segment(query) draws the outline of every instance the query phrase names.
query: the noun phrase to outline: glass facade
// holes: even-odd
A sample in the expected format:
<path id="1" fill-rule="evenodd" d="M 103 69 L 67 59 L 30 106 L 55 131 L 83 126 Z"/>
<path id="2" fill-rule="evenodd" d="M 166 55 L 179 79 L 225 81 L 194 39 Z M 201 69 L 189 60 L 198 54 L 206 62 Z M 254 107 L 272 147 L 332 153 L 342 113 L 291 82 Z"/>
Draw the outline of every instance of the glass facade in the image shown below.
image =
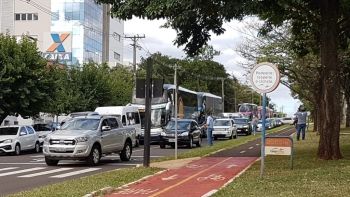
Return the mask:
<path id="1" fill-rule="evenodd" d="M 102 52 L 103 44 L 102 40 L 103 32 L 103 9 L 101 5 L 97 5 L 93 0 L 56 0 L 51 2 L 52 20 L 51 28 L 51 32 L 71 32 L 72 38 L 72 62 L 65 62 L 68 64 L 74 65 L 81 64 L 90 60 L 97 62 L 102 62 Z"/>

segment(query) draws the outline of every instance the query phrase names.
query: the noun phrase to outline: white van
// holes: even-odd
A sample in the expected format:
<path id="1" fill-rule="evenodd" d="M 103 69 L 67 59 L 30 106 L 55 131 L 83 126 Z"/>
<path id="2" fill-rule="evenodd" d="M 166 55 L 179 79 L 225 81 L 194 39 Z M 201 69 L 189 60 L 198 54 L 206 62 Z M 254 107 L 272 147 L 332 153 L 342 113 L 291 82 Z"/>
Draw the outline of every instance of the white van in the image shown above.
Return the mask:
<path id="1" fill-rule="evenodd" d="M 135 146 L 139 146 L 139 141 L 141 134 L 141 122 L 138 107 L 132 106 L 107 106 L 103 107 L 97 107 L 94 112 L 98 112 L 99 115 L 107 115 L 114 116 L 120 119 L 123 125 L 127 127 L 128 126 L 132 127 L 136 129 L 136 142 Z"/>

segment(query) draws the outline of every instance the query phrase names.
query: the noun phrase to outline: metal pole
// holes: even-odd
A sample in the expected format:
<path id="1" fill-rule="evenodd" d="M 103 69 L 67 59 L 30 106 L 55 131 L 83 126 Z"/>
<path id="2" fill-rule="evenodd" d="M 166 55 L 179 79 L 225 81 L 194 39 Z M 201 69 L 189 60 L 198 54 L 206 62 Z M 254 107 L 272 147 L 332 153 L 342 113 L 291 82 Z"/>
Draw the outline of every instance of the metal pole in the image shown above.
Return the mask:
<path id="1" fill-rule="evenodd" d="M 177 125 L 178 121 L 177 121 L 178 105 L 178 94 L 177 77 L 177 64 L 175 64 L 175 73 L 174 77 L 175 93 L 175 159 L 177 159 L 178 148 L 178 144 L 177 139 L 178 141 L 177 129 Z"/>
<path id="2" fill-rule="evenodd" d="M 264 93 L 263 96 L 263 100 L 262 117 L 262 127 L 261 144 L 261 161 L 260 178 L 264 177 L 263 176 L 264 167 L 265 157 L 265 131 L 266 115 L 266 93 Z"/>
<path id="3" fill-rule="evenodd" d="M 146 72 L 146 86 L 145 105 L 145 121 L 144 140 L 144 157 L 143 166 L 145 167 L 149 167 L 150 161 L 150 139 L 151 119 L 151 94 L 152 88 L 151 90 L 152 81 L 151 83 L 152 69 L 152 62 L 150 58 L 148 58 L 146 64 L 147 65 Z"/>
<path id="4" fill-rule="evenodd" d="M 224 78 L 220 79 L 222 80 L 222 112 L 224 113 L 225 112 L 224 107 Z M 213 108 L 212 110 L 214 110 Z"/>
<path id="5" fill-rule="evenodd" d="M 136 86 L 136 49 L 137 43 L 136 36 L 134 36 L 133 43 L 133 80 L 135 84 L 135 88 Z"/>

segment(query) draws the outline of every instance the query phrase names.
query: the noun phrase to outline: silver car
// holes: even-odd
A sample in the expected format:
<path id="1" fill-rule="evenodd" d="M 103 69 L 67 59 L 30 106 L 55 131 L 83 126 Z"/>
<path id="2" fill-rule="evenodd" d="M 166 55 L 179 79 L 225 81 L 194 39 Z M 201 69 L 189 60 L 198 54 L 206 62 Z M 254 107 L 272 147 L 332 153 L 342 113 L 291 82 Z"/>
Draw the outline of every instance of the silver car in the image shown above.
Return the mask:
<path id="1" fill-rule="evenodd" d="M 72 118 L 69 120 L 62 126 L 60 130 L 55 131 L 47 136 L 44 141 L 43 150 L 45 157 L 46 164 L 50 166 L 57 165 L 60 160 L 86 160 L 89 165 L 97 165 L 99 162 L 102 155 L 113 153 L 119 153 L 122 161 L 129 161 L 132 153 L 132 144 L 135 140 L 136 132 L 134 128 L 128 127 L 123 127 L 123 126 L 118 118 L 110 116 L 101 116 L 93 114 L 95 115 Z"/>

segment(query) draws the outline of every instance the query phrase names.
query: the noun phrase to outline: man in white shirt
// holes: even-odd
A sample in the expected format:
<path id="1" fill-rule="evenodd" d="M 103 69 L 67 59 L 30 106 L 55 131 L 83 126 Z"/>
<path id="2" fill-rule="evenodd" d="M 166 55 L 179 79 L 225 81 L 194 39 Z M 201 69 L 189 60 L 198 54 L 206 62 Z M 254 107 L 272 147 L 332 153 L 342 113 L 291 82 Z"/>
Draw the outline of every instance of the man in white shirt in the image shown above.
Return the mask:
<path id="1" fill-rule="evenodd" d="M 209 111 L 206 123 L 207 131 L 207 137 L 208 145 L 211 146 L 213 145 L 212 135 L 213 129 L 213 120 L 214 122 L 212 115 L 211 111 L 210 113 Z"/>

